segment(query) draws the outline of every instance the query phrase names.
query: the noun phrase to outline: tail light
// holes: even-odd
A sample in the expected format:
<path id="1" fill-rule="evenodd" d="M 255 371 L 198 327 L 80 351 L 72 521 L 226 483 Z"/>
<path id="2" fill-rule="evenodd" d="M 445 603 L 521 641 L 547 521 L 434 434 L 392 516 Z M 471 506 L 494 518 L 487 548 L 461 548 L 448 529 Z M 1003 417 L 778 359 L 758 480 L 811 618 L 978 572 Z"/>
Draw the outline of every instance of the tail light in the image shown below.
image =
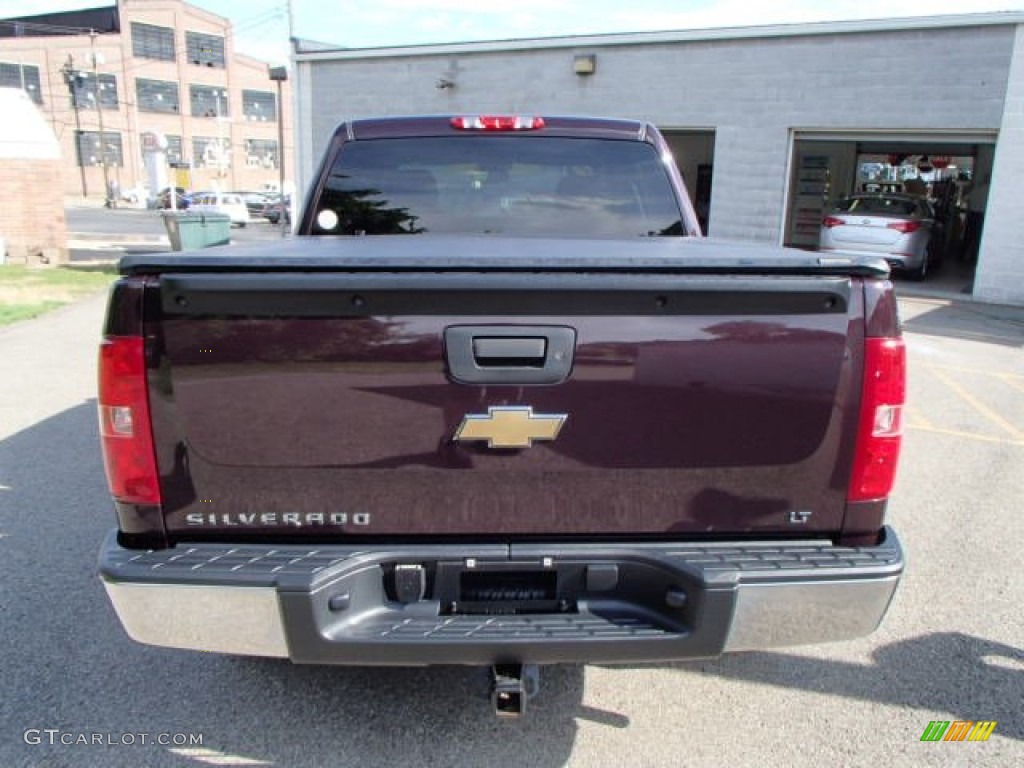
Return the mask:
<path id="1" fill-rule="evenodd" d="M 822 223 L 824 227 L 831 229 L 831 228 L 845 224 L 844 220 L 840 218 L 832 216 L 825 216 Z"/>
<path id="2" fill-rule="evenodd" d="M 897 221 L 887 224 L 887 228 L 895 230 L 905 234 L 910 234 L 921 228 L 921 221 L 909 220 L 907 221 Z"/>
<path id="3" fill-rule="evenodd" d="M 455 128 L 461 130 L 507 131 L 537 130 L 543 128 L 545 123 L 543 118 L 534 116 L 478 116 L 458 116 L 451 118 L 451 125 Z"/>
<path id="4" fill-rule="evenodd" d="M 848 501 L 855 502 L 882 499 L 889 495 L 893 487 L 902 437 L 906 381 L 906 363 L 904 341 L 900 338 L 867 338 L 866 342 L 860 418 L 852 473 L 847 496 Z"/>
<path id="5" fill-rule="evenodd" d="M 99 421 L 103 453 L 109 488 L 115 499 L 128 503 L 154 505 L 162 503 L 150 419 L 143 338 L 133 336 L 109 336 L 101 343 L 99 358 Z"/>

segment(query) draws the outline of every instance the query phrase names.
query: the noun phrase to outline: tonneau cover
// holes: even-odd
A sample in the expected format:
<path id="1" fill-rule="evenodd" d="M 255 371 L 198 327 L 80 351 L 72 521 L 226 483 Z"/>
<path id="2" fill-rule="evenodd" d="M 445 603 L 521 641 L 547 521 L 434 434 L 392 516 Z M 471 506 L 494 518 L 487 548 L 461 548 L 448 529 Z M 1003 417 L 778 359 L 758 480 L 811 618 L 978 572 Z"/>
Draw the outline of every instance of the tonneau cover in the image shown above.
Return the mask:
<path id="1" fill-rule="evenodd" d="M 886 277 L 890 269 L 880 258 L 827 257 L 816 253 L 761 244 L 742 243 L 703 238 L 602 239 L 417 235 L 380 237 L 293 237 L 271 242 L 226 246 L 178 254 L 142 254 L 123 257 L 119 268 L 123 275 L 156 275 L 168 273 L 302 271 L 440 271 L 643 272 L 663 274 L 733 274 L 828 275 Z"/>

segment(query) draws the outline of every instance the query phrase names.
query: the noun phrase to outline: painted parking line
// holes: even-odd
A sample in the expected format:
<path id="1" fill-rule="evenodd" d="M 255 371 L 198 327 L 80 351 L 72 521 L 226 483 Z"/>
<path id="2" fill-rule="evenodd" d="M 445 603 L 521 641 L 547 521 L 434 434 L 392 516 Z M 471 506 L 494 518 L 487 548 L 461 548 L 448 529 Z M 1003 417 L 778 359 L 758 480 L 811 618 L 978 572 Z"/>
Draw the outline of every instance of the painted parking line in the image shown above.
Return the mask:
<path id="1" fill-rule="evenodd" d="M 905 410 L 908 428 L 918 428 L 928 430 L 934 429 L 934 426 L 931 422 L 921 411 L 916 408 L 907 406 Z"/>
<path id="2" fill-rule="evenodd" d="M 968 439 L 989 443 L 1024 447 L 1024 440 L 1016 440 L 1000 436 L 994 436 L 982 434 L 921 425 L 922 424 L 907 424 L 907 430 L 916 431 Z"/>
<path id="3" fill-rule="evenodd" d="M 975 367 L 951 365 L 939 363 L 930 362 L 925 365 L 932 370 L 936 369 L 945 371 L 998 378 L 1014 382 L 1014 385 L 1020 384 L 1024 386 L 1024 374 L 1016 374 L 975 368 Z"/>
<path id="4" fill-rule="evenodd" d="M 1012 374 L 997 374 L 998 378 L 1010 386 L 1024 393 L 1024 376 L 1019 376 Z"/>
<path id="5" fill-rule="evenodd" d="M 938 379 L 955 392 L 985 418 L 1005 431 L 1016 441 L 1024 442 L 1024 432 L 983 403 L 945 371 L 940 370 L 938 366 L 928 365 L 927 367 L 934 375 Z"/>

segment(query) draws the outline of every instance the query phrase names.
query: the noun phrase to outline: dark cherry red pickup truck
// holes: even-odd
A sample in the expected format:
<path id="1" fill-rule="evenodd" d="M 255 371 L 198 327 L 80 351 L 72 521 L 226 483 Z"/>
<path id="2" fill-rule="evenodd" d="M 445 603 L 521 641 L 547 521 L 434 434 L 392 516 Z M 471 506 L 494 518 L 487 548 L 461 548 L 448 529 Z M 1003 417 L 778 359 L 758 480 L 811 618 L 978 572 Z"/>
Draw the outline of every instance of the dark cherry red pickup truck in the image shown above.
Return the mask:
<path id="1" fill-rule="evenodd" d="M 905 564 L 899 542 L 884 520 L 901 440 L 905 357 L 886 264 L 703 238 L 666 144 L 652 126 L 624 120 L 471 115 L 354 121 L 338 128 L 302 212 L 296 237 L 277 243 L 125 258 L 111 296 L 100 357 L 99 406 L 103 449 L 118 525 L 101 548 L 102 580 L 126 632 L 140 642 L 205 651 L 287 657 L 298 663 L 415 665 L 441 663 L 493 665 L 495 706 L 503 714 L 521 713 L 539 663 L 673 660 L 858 637 L 874 631 L 887 609 Z"/>

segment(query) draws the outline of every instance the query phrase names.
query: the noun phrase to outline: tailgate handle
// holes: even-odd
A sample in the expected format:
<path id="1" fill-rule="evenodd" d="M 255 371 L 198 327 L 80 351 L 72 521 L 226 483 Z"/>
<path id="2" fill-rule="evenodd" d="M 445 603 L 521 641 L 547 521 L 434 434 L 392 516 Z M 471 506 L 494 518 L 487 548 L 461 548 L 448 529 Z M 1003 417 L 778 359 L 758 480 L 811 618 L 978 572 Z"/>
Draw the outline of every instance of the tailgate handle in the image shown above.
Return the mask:
<path id="1" fill-rule="evenodd" d="M 519 385 L 524 384 L 557 384 L 567 379 L 571 371 L 576 339 L 575 329 L 564 326 L 500 326 L 469 325 L 447 327 L 444 336 L 449 375 L 457 382 L 469 384 Z"/>
<path id="2" fill-rule="evenodd" d="M 478 366 L 525 367 L 542 367 L 545 361 L 546 347 L 546 337 L 474 337 L 472 342 L 474 359 Z"/>

